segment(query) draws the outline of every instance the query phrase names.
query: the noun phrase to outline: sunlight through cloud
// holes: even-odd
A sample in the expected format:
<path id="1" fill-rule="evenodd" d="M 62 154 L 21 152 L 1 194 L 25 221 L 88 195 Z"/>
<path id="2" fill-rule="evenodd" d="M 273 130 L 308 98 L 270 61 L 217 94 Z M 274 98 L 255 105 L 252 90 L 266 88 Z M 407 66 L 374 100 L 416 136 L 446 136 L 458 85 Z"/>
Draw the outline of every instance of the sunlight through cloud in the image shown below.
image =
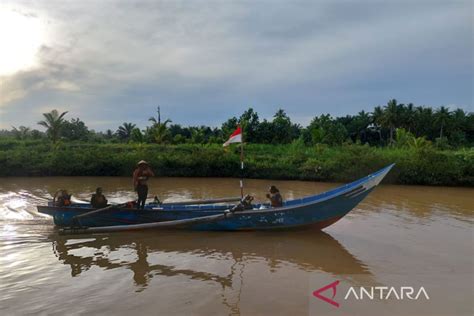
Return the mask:
<path id="1" fill-rule="evenodd" d="M 37 17 L 24 15 L 20 13 L 0 9 L 0 76 L 10 75 L 22 70 L 31 68 L 37 65 L 36 55 L 41 45 L 44 38 L 44 26 Z"/>

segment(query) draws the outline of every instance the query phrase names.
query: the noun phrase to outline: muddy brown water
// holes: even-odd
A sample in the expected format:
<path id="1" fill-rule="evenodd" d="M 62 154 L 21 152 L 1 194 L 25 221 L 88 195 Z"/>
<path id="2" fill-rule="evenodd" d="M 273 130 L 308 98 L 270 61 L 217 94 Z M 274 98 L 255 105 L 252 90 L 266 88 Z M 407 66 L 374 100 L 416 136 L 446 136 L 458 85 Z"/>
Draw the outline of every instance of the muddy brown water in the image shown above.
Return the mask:
<path id="1" fill-rule="evenodd" d="M 57 234 L 50 218 L 36 212 L 35 205 L 41 204 L 59 188 L 68 188 L 78 200 L 87 200 L 97 186 L 102 186 L 110 202 L 122 202 L 132 199 L 131 178 L 56 177 L 52 178 L 0 178 L 0 315 L 76 315 L 99 314 L 122 315 L 343 315 L 473 315 L 474 254 L 473 241 L 474 188 L 458 188 L 381 185 L 343 219 L 323 231 L 307 230 L 269 232 L 219 232 L 151 231 L 94 235 L 62 236 Z M 150 194 L 167 201 L 235 196 L 239 194 L 238 179 L 161 178 L 150 181 Z M 287 200 L 324 191 L 338 184 L 292 181 L 246 180 L 244 190 L 262 200 L 269 184 L 277 185 Z M 345 299 L 346 288 L 394 287 L 396 291 L 402 286 L 425 289 L 429 296 L 416 299 L 379 298 Z M 335 281 L 340 281 L 335 296 L 330 290 L 322 294 L 338 303 L 339 308 L 315 297 L 312 292 Z"/>

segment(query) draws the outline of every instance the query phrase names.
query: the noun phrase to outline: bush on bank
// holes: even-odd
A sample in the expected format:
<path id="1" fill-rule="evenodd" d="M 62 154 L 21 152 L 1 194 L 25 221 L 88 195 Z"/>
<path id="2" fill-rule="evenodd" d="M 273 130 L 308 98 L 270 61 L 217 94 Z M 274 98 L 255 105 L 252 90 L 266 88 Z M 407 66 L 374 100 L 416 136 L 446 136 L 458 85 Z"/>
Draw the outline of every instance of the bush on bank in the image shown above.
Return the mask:
<path id="1" fill-rule="evenodd" d="M 321 145 L 308 147 L 301 143 L 295 142 L 288 145 L 266 145 L 250 144 L 245 146 L 245 178 L 290 179 L 346 182 L 359 178 L 391 163 L 397 163 L 394 169 L 388 176 L 385 182 L 403 184 L 444 185 L 474 186 L 474 149 L 448 150 L 441 151 L 430 147 L 421 149 L 388 147 L 382 148 L 354 144 L 332 147 Z M 219 177 L 240 177 L 239 146 L 224 148 L 220 145 L 197 145 L 193 144 L 171 145 L 136 144 L 96 144 L 76 142 L 62 143 L 54 145 L 41 141 L 18 141 L 11 140 L 0 142 L 0 176 L 130 176 L 137 161 L 144 159 L 149 161 L 159 176 Z"/>

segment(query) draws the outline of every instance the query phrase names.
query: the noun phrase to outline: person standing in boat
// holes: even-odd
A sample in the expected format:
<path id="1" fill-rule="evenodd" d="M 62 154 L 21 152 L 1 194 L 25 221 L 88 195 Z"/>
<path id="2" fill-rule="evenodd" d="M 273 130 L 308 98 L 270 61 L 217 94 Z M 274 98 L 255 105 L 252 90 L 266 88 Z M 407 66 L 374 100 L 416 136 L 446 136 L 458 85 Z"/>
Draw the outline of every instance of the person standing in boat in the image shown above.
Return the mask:
<path id="1" fill-rule="evenodd" d="M 283 206 L 283 199 L 279 191 L 276 187 L 277 186 L 272 185 L 269 189 L 269 193 L 267 193 L 266 197 L 270 200 L 271 206 L 272 207 L 279 207 Z"/>
<path id="2" fill-rule="evenodd" d="M 147 181 L 149 177 L 153 177 L 154 174 L 149 165 L 145 160 L 139 161 L 135 170 L 133 174 L 133 182 L 134 188 L 138 195 L 137 208 L 140 209 L 144 209 L 144 208 L 148 193 L 148 188 Z"/>

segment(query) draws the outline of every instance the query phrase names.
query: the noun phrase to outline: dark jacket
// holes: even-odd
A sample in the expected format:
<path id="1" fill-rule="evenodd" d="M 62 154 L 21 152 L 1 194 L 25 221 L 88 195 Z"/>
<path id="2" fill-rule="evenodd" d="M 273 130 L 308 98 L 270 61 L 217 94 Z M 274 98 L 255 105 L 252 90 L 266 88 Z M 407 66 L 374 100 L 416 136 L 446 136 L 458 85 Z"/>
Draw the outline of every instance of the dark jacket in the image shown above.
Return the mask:
<path id="1" fill-rule="evenodd" d="M 99 208 L 106 207 L 108 202 L 104 195 L 103 194 L 97 195 L 99 194 L 93 194 L 90 203 L 93 208 Z"/>
<path id="2" fill-rule="evenodd" d="M 271 204 L 272 207 L 281 207 L 283 204 L 283 199 L 280 193 L 281 192 L 275 192 L 277 193 L 270 194 L 269 197 Z"/>

